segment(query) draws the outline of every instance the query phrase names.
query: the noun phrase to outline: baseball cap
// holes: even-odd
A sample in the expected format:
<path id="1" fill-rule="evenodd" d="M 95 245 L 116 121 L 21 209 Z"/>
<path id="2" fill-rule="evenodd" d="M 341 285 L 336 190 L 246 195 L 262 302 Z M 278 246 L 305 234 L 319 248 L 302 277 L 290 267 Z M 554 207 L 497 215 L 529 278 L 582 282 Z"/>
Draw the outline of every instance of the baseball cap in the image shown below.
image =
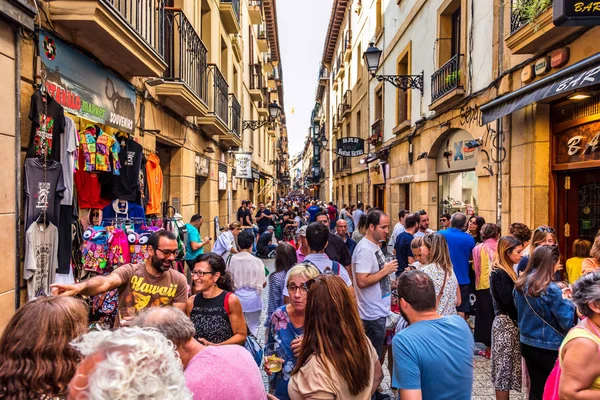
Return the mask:
<path id="1" fill-rule="evenodd" d="M 298 236 L 301 236 L 306 237 L 306 233 L 307 227 L 306 225 L 301 227 L 298 230 Z"/>

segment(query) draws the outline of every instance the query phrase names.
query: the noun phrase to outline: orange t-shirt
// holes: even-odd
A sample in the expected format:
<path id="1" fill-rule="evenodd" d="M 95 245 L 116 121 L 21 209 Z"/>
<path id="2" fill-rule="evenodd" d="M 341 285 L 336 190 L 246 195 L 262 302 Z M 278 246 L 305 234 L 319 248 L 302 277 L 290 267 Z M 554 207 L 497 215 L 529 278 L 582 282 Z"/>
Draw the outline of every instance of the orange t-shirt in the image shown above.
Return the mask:
<path id="1" fill-rule="evenodd" d="M 149 197 L 146 207 L 146 214 L 160 214 L 161 212 L 163 181 L 163 177 L 162 170 L 160 166 L 160 160 L 155 154 L 149 154 L 146 166 L 146 173 Z"/>

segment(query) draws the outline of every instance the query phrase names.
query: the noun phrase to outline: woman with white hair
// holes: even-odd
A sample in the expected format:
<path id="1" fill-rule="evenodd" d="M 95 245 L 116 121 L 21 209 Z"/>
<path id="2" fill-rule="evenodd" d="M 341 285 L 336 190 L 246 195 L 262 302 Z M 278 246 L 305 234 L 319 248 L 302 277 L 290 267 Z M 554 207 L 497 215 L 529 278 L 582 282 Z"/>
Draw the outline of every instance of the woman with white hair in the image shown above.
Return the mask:
<path id="1" fill-rule="evenodd" d="M 265 344 L 278 343 L 284 352 L 284 362 L 280 372 L 272 374 L 265 362 L 264 366 L 267 374 L 271 375 L 270 384 L 275 396 L 281 400 L 289 400 L 288 385 L 290 375 L 296 364 L 297 357 L 299 354 L 304 332 L 304 322 L 308 288 L 306 282 L 318 276 L 320 272 L 316 267 L 310 264 L 298 264 L 289 270 L 286 284 L 289 294 L 290 303 L 277 308 L 272 314 L 268 330 L 268 338 Z"/>
<path id="2" fill-rule="evenodd" d="M 583 399 L 600 398 L 600 272 L 594 272 L 585 275 L 575 282 L 572 289 L 572 299 L 580 313 L 586 317 L 575 328 L 571 329 L 563 341 L 559 353 L 559 360 L 562 370 L 559 389 L 561 399 Z"/>
<path id="3" fill-rule="evenodd" d="M 156 330 L 148 330 L 137 327 L 126 327 L 113 331 L 96 331 L 83 335 L 71 344 L 84 357 L 69 385 L 69 399 L 109 400 L 150 399 L 171 400 L 184 400 L 191 399 L 192 395 L 186 387 L 182 364 L 172 343 Z"/>

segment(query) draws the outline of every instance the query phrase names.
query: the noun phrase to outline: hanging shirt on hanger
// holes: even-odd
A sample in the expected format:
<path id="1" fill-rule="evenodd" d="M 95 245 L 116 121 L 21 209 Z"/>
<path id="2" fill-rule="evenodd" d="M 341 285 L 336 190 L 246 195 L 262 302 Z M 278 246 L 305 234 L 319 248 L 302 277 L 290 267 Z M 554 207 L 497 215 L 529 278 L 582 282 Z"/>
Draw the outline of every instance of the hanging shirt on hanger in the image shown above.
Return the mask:
<path id="1" fill-rule="evenodd" d="M 46 208 L 46 218 L 56 226 L 59 226 L 60 204 L 65 189 L 62 172 L 62 167 L 60 163 L 52 160 L 48 160 L 46 168 L 46 179 L 44 182 L 44 163 L 40 160 L 36 158 L 27 158 L 24 163 L 25 167 L 25 183 L 24 188 L 26 197 L 25 202 L 25 226 L 30 226 Z"/>
<path id="2" fill-rule="evenodd" d="M 146 209 L 146 214 L 160 214 L 161 212 L 163 181 L 163 174 L 160 165 L 160 159 L 154 154 L 149 154 L 146 166 L 146 170 L 148 186 L 149 197 Z"/>
<path id="3" fill-rule="evenodd" d="M 48 94 L 43 95 L 38 88 L 31 97 L 29 118 L 32 122 L 29 146 L 28 147 L 26 158 L 43 157 L 45 152 L 48 159 L 60 161 L 61 135 L 65 130 L 64 111 L 63 107 Z M 45 131 L 41 128 L 45 126 Z"/>
<path id="4" fill-rule="evenodd" d="M 75 171 L 74 180 L 77 191 L 79 207 L 82 209 L 101 209 L 110 203 L 110 199 L 103 198 L 101 195 L 101 185 L 99 179 L 98 174 L 91 173 L 84 171 L 85 161 L 84 154 L 80 150 L 78 157 L 79 168 Z"/>
<path id="5" fill-rule="evenodd" d="M 102 217 L 105 225 L 109 225 L 113 223 L 115 218 L 122 218 L 137 219 L 135 222 L 135 231 L 141 230 L 142 220 L 145 220 L 145 214 L 143 209 L 136 203 L 124 200 L 117 199 L 105 207 L 102 211 L 103 216 Z"/>
<path id="6" fill-rule="evenodd" d="M 120 145 L 113 136 L 106 133 L 97 125 L 92 126 L 88 126 L 85 131 L 80 134 L 80 140 L 81 146 L 80 150 L 83 154 L 85 162 L 84 170 L 88 172 L 108 172 L 112 171 L 114 175 L 119 175 L 120 165 L 118 155 L 120 151 Z"/>
<path id="7" fill-rule="evenodd" d="M 30 224 L 25 235 L 25 249 L 24 272 L 24 278 L 27 282 L 27 288 L 28 300 L 34 299 L 43 291 L 45 295 L 50 295 L 50 287 L 55 281 L 56 270 L 58 266 L 57 249 L 58 251 L 58 234 L 57 227 L 50 222 L 46 227 L 35 222 Z"/>
<path id="8" fill-rule="evenodd" d="M 79 134 L 76 129 L 74 121 L 68 117 L 65 117 L 65 127 L 61 142 L 61 160 L 63 176 L 63 180 L 65 185 L 65 190 L 61 205 L 73 205 L 73 175 L 74 177 L 76 155 L 79 144 Z"/>
<path id="9" fill-rule="evenodd" d="M 139 178 L 139 188 L 136 199 L 136 203 L 140 205 L 142 208 L 146 209 L 149 197 L 146 169 L 145 167 L 147 163 L 147 158 L 142 154 L 142 160 L 141 164 L 142 168 L 140 168 L 139 175 L 138 180 Z"/>
<path id="10" fill-rule="evenodd" d="M 118 156 L 121 167 L 119 176 L 113 176 L 113 186 L 112 190 L 113 198 L 135 202 L 137 198 L 140 189 L 139 180 L 140 171 L 142 166 L 142 146 L 138 143 L 134 141 L 132 136 L 128 134 L 123 134 L 127 136 L 120 137 L 123 133 L 118 133 L 117 137 L 121 150 Z"/>

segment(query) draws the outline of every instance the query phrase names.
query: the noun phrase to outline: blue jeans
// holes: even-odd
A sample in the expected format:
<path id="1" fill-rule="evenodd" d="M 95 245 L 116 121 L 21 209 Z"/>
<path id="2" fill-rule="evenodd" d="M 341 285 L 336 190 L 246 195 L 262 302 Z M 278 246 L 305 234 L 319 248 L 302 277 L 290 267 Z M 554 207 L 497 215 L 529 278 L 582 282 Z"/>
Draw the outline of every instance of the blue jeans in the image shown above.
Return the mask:
<path id="1" fill-rule="evenodd" d="M 376 351 L 379 357 L 381 355 L 384 343 L 386 330 L 386 317 L 382 317 L 374 320 L 362 320 L 362 321 L 366 336 L 368 337 Z"/>

